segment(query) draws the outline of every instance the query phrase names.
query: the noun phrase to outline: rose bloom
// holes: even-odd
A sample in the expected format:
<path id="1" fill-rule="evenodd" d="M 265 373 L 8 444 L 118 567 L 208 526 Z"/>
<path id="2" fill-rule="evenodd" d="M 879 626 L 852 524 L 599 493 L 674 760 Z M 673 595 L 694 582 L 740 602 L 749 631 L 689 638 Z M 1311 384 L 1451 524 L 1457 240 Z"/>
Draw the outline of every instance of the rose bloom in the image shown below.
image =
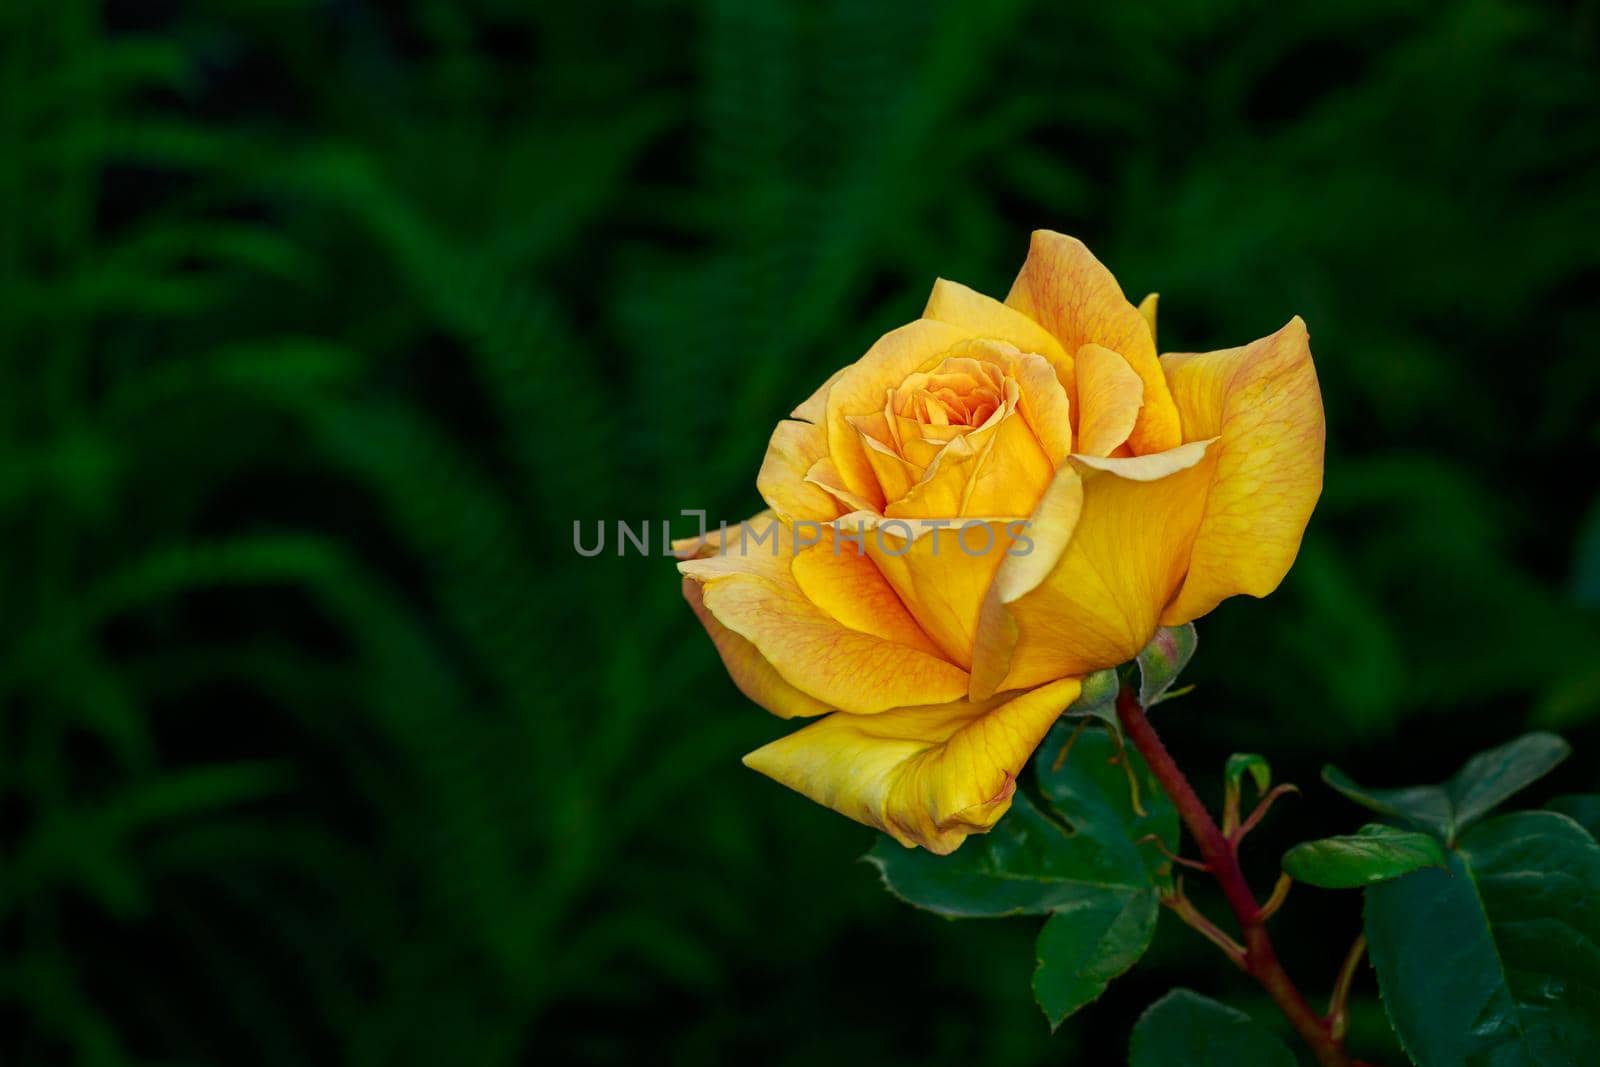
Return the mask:
<path id="1" fill-rule="evenodd" d="M 746 765 L 901 842 L 945 853 L 992 827 L 1010 806 L 1017 775 L 1088 673 L 1129 661 L 1163 625 L 1185 624 L 1234 594 L 1267 595 L 1293 562 L 1323 479 L 1324 417 L 1305 324 L 1297 317 L 1272 335 L 1238 349 L 1156 356 L 1153 296 L 1134 308 L 1108 270 L 1077 239 L 1040 230 L 1004 304 L 948 280 L 936 282 L 922 318 L 888 333 L 777 424 L 756 482 L 771 510 L 723 533 L 679 545 L 685 594 L 742 693 L 778 716 L 813 721 L 744 757 Z"/>

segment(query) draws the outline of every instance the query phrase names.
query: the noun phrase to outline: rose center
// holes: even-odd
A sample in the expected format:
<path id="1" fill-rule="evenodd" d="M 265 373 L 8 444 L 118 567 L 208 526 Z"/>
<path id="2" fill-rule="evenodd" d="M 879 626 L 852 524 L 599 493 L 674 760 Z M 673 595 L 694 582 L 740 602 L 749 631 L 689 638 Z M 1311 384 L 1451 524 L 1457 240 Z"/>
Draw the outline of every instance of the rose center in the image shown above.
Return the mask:
<path id="1" fill-rule="evenodd" d="M 948 359 L 937 371 L 911 375 L 895 392 L 890 406 L 895 414 L 925 425 L 975 428 L 983 426 L 1003 404 L 1005 392 L 1003 371 L 992 363 L 970 359 Z"/>

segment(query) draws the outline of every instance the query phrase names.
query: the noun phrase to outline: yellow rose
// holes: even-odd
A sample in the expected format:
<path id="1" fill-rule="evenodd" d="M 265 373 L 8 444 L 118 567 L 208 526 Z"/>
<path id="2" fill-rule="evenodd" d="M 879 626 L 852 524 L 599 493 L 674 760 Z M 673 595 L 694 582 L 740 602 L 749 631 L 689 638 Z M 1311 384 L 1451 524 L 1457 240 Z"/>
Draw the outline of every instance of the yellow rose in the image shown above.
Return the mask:
<path id="1" fill-rule="evenodd" d="M 774 430 L 756 485 L 771 509 L 742 526 L 683 548 L 684 592 L 741 691 L 779 717 L 824 717 L 746 756 L 745 764 L 850 817 L 941 854 L 992 826 L 1010 806 L 1015 777 L 1089 672 L 1129 661 L 1161 626 L 1191 621 L 1233 594 L 1266 595 L 1288 571 L 1321 488 L 1325 421 L 1304 323 L 1297 317 L 1275 333 L 1244 347 L 1202 354 L 1155 354 L 1153 296 L 1136 309 L 1107 269 L 1074 238 L 1040 230 L 1004 304 L 950 281 L 937 281 L 922 318 L 886 334 L 859 361 L 837 373 Z"/>

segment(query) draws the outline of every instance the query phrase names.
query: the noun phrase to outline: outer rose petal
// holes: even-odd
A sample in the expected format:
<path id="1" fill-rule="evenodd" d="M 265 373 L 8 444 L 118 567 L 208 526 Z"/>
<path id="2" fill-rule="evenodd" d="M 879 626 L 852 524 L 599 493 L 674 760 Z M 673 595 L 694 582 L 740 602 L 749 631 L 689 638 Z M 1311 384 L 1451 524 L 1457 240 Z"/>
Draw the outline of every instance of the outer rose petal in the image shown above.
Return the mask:
<path id="1" fill-rule="evenodd" d="M 1124 295 L 1112 274 L 1076 239 L 1042 229 L 1033 233 L 1029 254 L 1005 303 L 1028 315 L 1051 332 L 1068 351 L 1075 352 L 1085 343 L 1096 343 L 1121 354 L 1144 383 L 1144 403 L 1129 443 L 1135 454 L 1163 451 L 1180 443 L 1180 422 L 1160 366 L 1148 322 Z"/>
<path id="2" fill-rule="evenodd" d="M 724 627 L 705 609 L 700 585 L 692 579 L 683 578 L 683 595 L 711 638 L 725 667 L 737 687 L 746 697 L 780 718 L 808 717 L 824 714 L 831 708 L 788 684 L 751 643 Z"/>
<path id="3" fill-rule="evenodd" d="M 827 454 L 826 432 L 822 427 L 805 422 L 784 420 L 779 422 L 772 435 L 756 483 L 761 496 L 778 515 L 790 521 L 801 519 L 828 522 L 844 511 L 832 495 L 806 479 L 811 467 Z"/>
<path id="4" fill-rule="evenodd" d="M 836 538 L 831 529 L 824 527 L 823 540 L 799 551 L 791 563 L 791 571 L 797 583 L 809 599 L 845 626 L 937 656 L 940 652 L 910 614 L 875 564 L 853 540 Z"/>
<path id="5" fill-rule="evenodd" d="M 1163 625 L 1175 625 L 1207 613 L 1226 597 L 1240 593 L 1263 597 L 1277 587 L 1295 558 L 1306 525 L 1322 488 L 1325 441 L 1324 413 L 1304 322 L 1297 316 L 1278 332 L 1244 347 L 1203 354 L 1172 354 L 1161 359 L 1189 438 L 1219 435 L 1214 480 L 1181 590 L 1162 615 Z"/>
<path id="6" fill-rule="evenodd" d="M 857 431 L 847 418 L 882 411 L 887 390 L 898 386 L 908 375 L 936 364 L 955 345 L 972 337 L 970 330 L 923 318 L 891 331 L 878 340 L 864 356 L 835 379 L 826 396 L 826 425 L 829 455 L 845 489 L 880 510 L 885 502 Z"/>
<path id="7" fill-rule="evenodd" d="M 831 707 L 866 715 L 894 707 L 947 702 L 964 694 L 969 686 L 966 672 L 944 659 L 921 650 L 847 627 L 808 598 L 793 574 L 794 545 L 791 529 L 779 522 L 756 533 L 772 530 L 777 542 L 755 543 L 750 537 L 730 538 L 730 551 L 678 564 L 681 573 L 700 584 L 704 608 L 723 626 L 751 644 L 790 686 Z"/>
<path id="8" fill-rule="evenodd" d="M 889 833 L 906 846 L 920 845 L 940 855 L 953 851 L 969 834 L 987 831 L 1009 809 L 1017 775 L 1061 711 L 1079 695 L 1079 680 L 1063 679 L 1022 694 L 1011 693 L 983 702 L 957 701 L 937 707 L 904 708 L 871 716 L 834 714 L 745 756 L 746 765 L 849 817 Z"/>
<path id="9" fill-rule="evenodd" d="M 1001 660 L 1010 668 L 998 688 L 1022 688 L 1065 676 L 1075 676 L 1130 660 L 1154 635 L 1160 614 L 1181 583 L 1203 512 L 1215 462 L 1206 454 L 1209 442 L 1195 442 L 1164 453 L 1124 459 L 1074 458 L 1083 471 L 1083 501 L 1075 529 L 1054 567 L 1033 588 L 1004 607 L 1011 626 L 999 626 L 986 617 L 974 658 L 975 669 L 986 681 Z M 1007 659 L 1004 643 L 1014 640 Z"/>

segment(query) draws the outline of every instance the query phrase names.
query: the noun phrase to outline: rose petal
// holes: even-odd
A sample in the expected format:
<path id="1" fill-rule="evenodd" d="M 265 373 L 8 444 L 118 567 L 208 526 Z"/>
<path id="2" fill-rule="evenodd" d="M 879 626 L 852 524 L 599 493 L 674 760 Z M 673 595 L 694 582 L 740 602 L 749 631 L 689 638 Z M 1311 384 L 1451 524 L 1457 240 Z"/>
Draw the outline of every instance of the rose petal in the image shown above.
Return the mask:
<path id="1" fill-rule="evenodd" d="M 862 715 L 902 706 L 946 702 L 967 692 L 967 672 L 936 655 L 847 627 L 808 598 L 794 577 L 791 564 L 796 554 L 793 531 L 779 521 L 764 530 L 754 529 L 731 541 L 723 554 L 679 563 L 680 572 L 701 584 L 704 608 L 724 627 L 751 643 L 787 684 L 832 707 Z"/>
<path id="2" fill-rule="evenodd" d="M 1010 367 L 1021 392 L 1019 407 L 1053 466 L 1060 466 L 1073 449 L 1073 435 L 1071 419 L 1071 405 L 1067 392 L 1056 377 L 1054 370 L 1043 357 L 1030 354 L 1020 354 Z"/>
<path id="3" fill-rule="evenodd" d="M 848 423 L 848 417 L 882 411 L 886 391 L 899 385 L 908 375 L 935 365 L 953 347 L 970 336 L 968 332 L 949 324 L 926 319 L 918 320 L 885 334 L 862 358 L 845 370 L 827 391 L 826 416 L 829 456 L 838 472 L 844 489 L 881 510 L 884 500 L 857 431 Z"/>
<path id="4" fill-rule="evenodd" d="M 867 526 L 862 535 L 866 551 L 913 617 L 949 660 L 965 667 L 972 662 L 981 606 L 995 574 L 1014 541 L 1007 527 L 1021 519 L 977 518 L 947 520 L 951 524 L 941 528 L 926 526 L 924 520 L 880 519 L 859 514 L 842 517 L 839 524 L 853 530 L 855 521 Z"/>
<path id="5" fill-rule="evenodd" d="M 1056 371 L 1060 382 L 1070 384 L 1073 379 L 1072 349 L 1063 347 L 1062 343 L 1038 322 L 1012 307 L 959 283 L 939 278 L 935 283 L 922 317 L 953 324 L 965 328 L 972 336 L 1003 341 L 1015 346 L 1020 352 L 1037 354 L 1049 362 Z"/>
<path id="6" fill-rule="evenodd" d="M 792 561 L 791 570 L 798 585 L 809 600 L 845 626 L 937 656 L 941 653 L 916 622 L 893 589 L 861 547 L 852 541 L 837 538 L 831 529 L 823 528 L 821 541 L 799 551 Z"/>
<path id="7" fill-rule="evenodd" d="M 1159 293 L 1151 292 L 1145 297 L 1138 306 L 1139 311 L 1146 321 L 1153 345 L 1156 342 L 1157 313 L 1159 298 Z"/>
<path id="8" fill-rule="evenodd" d="M 1292 564 L 1322 486 L 1325 443 L 1324 413 L 1304 322 L 1297 316 L 1278 332 L 1244 347 L 1202 354 L 1172 354 L 1161 359 L 1189 437 L 1218 435 L 1214 481 L 1194 544 L 1186 581 L 1161 618 L 1164 625 L 1175 625 L 1203 615 L 1228 596 L 1243 593 L 1259 597 L 1274 591 Z"/>
<path id="9" fill-rule="evenodd" d="M 1082 512 L 1084 495 L 1082 478 L 1077 468 L 1070 465 L 1059 470 L 1028 521 L 1014 553 L 1007 550 L 982 601 L 970 673 L 969 698 L 984 699 L 996 692 L 1009 672 L 1012 655 L 1020 633 L 1008 606 L 1037 587 L 1055 568 L 1067 548 Z"/>
<path id="10" fill-rule="evenodd" d="M 1067 351 L 1075 352 L 1085 343 L 1097 343 L 1122 355 L 1144 383 L 1144 403 L 1129 442 L 1134 453 L 1159 452 L 1181 443 L 1179 419 L 1157 358 L 1149 327 L 1141 313 L 1127 301 L 1113 275 L 1076 239 L 1042 229 L 1033 233 L 1029 254 L 1005 303 L 1029 316 L 1052 333 Z"/>
<path id="11" fill-rule="evenodd" d="M 710 636 L 721 659 L 736 687 L 749 699 L 780 718 L 809 717 L 826 714 L 831 708 L 789 684 L 750 642 L 727 629 L 705 608 L 700 583 L 686 577 L 682 580 L 684 597 Z"/>
<path id="12" fill-rule="evenodd" d="M 827 443 L 825 429 L 807 422 L 784 420 L 779 422 L 773 433 L 757 479 L 757 491 L 777 514 L 788 520 L 802 519 L 828 521 L 838 516 L 843 510 L 835 497 L 806 479 L 813 464 L 826 455 Z"/>
<path id="13" fill-rule="evenodd" d="M 828 392 L 849 367 L 845 367 L 837 370 L 803 402 L 793 410 L 790 417 L 812 423 L 820 423 L 824 421 L 826 410 L 826 400 Z"/>
<path id="14" fill-rule="evenodd" d="M 855 820 L 885 831 L 907 846 L 918 845 L 940 854 L 952 852 L 969 834 L 987 831 L 1009 808 L 1017 776 L 1060 713 L 1081 691 L 1077 679 L 1064 679 L 1033 690 L 983 702 L 955 701 L 940 707 L 907 708 L 872 716 L 834 714 L 748 754 L 744 764 Z"/>
<path id="15" fill-rule="evenodd" d="M 1144 387 L 1140 377 L 1120 354 L 1097 344 L 1086 344 L 1078 350 L 1077 363 L 1079 407 L 1079 420 L 1076 451 L 1095 456 L 1106 456 L 1129 439 L 1139 416 L 1143 401 Z"/>
<path id="16" fill-rule="evenodd" d="M 1130 660 L 1153 636 L 1161 612 L 1181 583 L 1203 511 L 1214 465 L 1203 442 L 1193 444 L 1172 455 L 1096 460 L 1102 471 L 1083 466 L 1083 497 L 1080 515 L 1067 546 L 1047 575 L 1032 589 L 1004 606 L 1015 631 L 985 623 L 982 640 L 999 644 L 1014 637 L 1006 676 L 997 688 L 1025 687 L 1058 677 L 1079 675 Z M 988 682 L 993 659 L 1004 659 L 1003 649 L 992 652 L 986 644 L 974 658 Z"/>

